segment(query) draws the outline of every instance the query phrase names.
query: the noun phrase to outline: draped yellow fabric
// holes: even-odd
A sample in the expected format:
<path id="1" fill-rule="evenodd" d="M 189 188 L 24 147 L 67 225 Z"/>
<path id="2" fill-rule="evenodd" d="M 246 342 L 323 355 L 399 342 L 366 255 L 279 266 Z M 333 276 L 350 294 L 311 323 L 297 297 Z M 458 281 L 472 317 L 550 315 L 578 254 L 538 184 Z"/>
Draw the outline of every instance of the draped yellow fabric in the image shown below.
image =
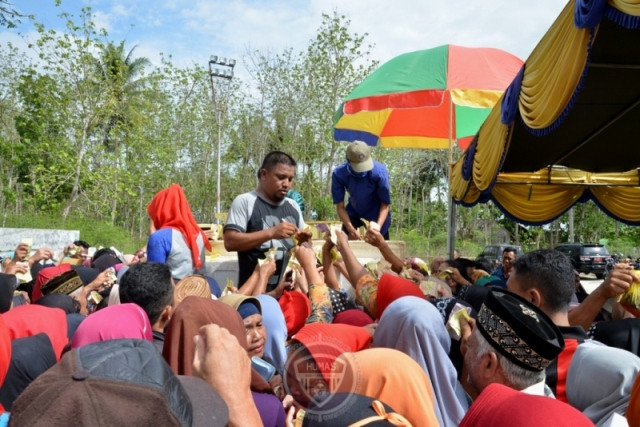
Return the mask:
<path id="1" fill-rule="evenodd" d="M 563 213 L 586 195 L 590 195 L 603 208 L 623 221 L 640 223 L 640 168 L 620 173 L 595 173 L 552 166 L 533 173 L 504 173 L 499 171 L 501 158 L 511 145 L 509 130 L 500 120 L 501 109 L 499 101 L 477 134 L 477 143 L 473 160 L 470 180 L 466 180 L 461 176 L 464 157 L 472 153 L 467 152 L 453 165 L 450 184 L 452 198 L 460 203 L 471 205 L 477 203 L 482 193 L 491 188 L 491 198 L 511 215 L 523 222 L 538 224 L 548 222 Z M 526 61 L 518 102 L 519 113 L 524 123 L 532 129 L 543 129 L 553 124 L 564 110 L 574 93 L 586 65 L 590 35 L 589 30 L 576 28 L 574 22 L 575 0 L 570 0 L 555 22 Z M 609 5 L 629 15 L 640 16 L 640 0 L 608 0 Z M 598 37 L 596 27 L 594 37 Z"/>
<path id="2" fill-rule="evenodd" d="M 455 163 L 452 167 L 452 176 L 450 180 L 450 189 L 451 195 L 454 199 L 459 200 L 463 197 L 465 193 L 469 183 L 468 181 L 463 179 L 462 174 L 462 167 L 463 163 L 460 161 Z"/>
<path id="3" fill-rule="evenodd" d="M 495 185 L 492 191 L 493 198 L 511 214 L 523 221 L 534 223 L 539 223 L 558 216 L 568 209 L 577 201 L 584 191 L 584 188 L 578 187 L 559 187 L 533 184 L 527 185 L 499 183 Z"/>
<path id="4" fill-rule="evenodd" d="M 572 97 L 586 64 L 588 52 L 587 48 L 590 37 L 589 30 L 576 28 L 573 20 L 575 4 L 573 0 L 567 4 L 554 24 L 534 50 L 526 62 L 525 71 L 522 83 L 519 105 L 520 113 L 525 124 L 533 129 L 541 129 L 550 126 L 558 117 Z"/>
<path id="5" fill-rule="evenodd" d="M 636 0 L 608 0 L 608 4 L 625 13 L 631 15 L 636 16 L 640 16 L 640 1 Z"/>
<path id="6" fill-rule="evenodd" d="M 590 189 L 592 193 L 603 207 L 613 214 L 626 221 L 633 222 L 640 222 L 640 187 L 606 187 L 594 187 Z"/>
<path id="7" fill-rule="evenodd" d="M 474 182 L 478 189 L 482 191 L 487 189 L 491 184 L 498 171 L 500 160 L 503 152 L 508 149 L 508 142 L 505 141 L 509 128 L 501 123 L 500 118 L 501 113 L 499 108 L 494 108 L 487 118 L 478 134 L 478 142 L 475 154 L 472 171 L 472 177 Z"/>
<path id="8" fill-rule="evenodd" d="M 638 169 L 622 173 L 592 173 L 561 168 L 539 170 L 534 173 L 500 173 L 491 194 L 497 202 L 512 215 L 525 222 L 536 223 L 546 222 L 564 212 L 580 199 L 585 191 L 589 190 L 596 200 L 610 212 L 623 220 L 633 222 L 640 221 L 640 175 Z M 464 203 L 474 202 L 465 198 Z"/>

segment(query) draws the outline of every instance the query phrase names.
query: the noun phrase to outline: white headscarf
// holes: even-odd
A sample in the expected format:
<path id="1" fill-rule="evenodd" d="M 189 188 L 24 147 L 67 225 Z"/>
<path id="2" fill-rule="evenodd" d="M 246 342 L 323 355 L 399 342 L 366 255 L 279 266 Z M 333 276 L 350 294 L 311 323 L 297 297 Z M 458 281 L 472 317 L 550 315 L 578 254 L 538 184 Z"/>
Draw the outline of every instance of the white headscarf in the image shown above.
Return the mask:
<path id="1" fill-rule="evenodd" d="M 601 345 L 597 343 L 585 342 L 577 347 L 569 367 L 566 386 L 568 402 L 582 412 L 598 426 L 610 425 L 611 420 L 618 414 L 624 416 L 628 406 L 632 387 L 640 369 L 640 357 L 626 350 Z"/>

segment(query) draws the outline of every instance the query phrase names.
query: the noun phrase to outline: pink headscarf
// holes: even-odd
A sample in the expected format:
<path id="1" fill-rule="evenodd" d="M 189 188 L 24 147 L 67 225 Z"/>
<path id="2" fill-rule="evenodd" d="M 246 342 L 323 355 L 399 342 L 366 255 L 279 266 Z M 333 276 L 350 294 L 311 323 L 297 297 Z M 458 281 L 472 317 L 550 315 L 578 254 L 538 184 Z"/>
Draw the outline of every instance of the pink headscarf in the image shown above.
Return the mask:
<path id="1" fill-rule="evenodd" d="M 71 348 L 76 348 L 93 343 L 114 339 L 122 339 L 126 338 L 137 339 L 144 339 L 152 342 L 153 338 L 151 325 L 147 315 L 144 310 L 137 305 L 132 303 L 126 303 L 113 306 L 109 306 L 90 315 L 82 322 L 72 337 Z"/>

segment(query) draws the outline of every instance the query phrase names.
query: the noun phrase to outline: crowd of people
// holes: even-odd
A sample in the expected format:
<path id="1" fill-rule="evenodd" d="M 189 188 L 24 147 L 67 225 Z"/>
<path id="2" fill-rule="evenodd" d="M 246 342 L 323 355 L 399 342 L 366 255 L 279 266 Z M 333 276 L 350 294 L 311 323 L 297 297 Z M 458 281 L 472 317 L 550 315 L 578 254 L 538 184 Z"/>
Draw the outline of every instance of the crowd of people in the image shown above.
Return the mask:
<path id="1" fill-rule="evenodd" d="M 0 278 L 0 425 L 141 425 L 336 426 L 380 424 L 411 426 L 478 426 L 501 425 L 536 426 L 640 426 L 640 321 L 622 303 L 603 311 L 604 305 L 640 285 L 640 279 L 628 264 L 619 263 L 592 293 L 585 292 L 568 258 L 558 251 L 541 249 L 518 256 L 513 248 L 505 249 L 500 267 L 461 257 L 435 257 L 430 264 L 397 256 L 387 242 L 390 219 L 387 170 L 377 168 L 366 147 L 351 145 L 344 165 L 334 175 L 334 201 L 344 228 L 326 231 L 320 251 L 315 251 L 298 202 L 289 198 L 297 162 L 284 152 L 269 152 L 257 173 L 258 187 L 234 199 L 224 229 L 224 247 L 238 253 L 239 277 L 232 285 L 217 283 L 204 269 L 209 241 L 196 222 L 181 187 L 175 184 L 157 193 L 147 207 L 152 226 L 146 247 L 129 256 L 107 248 L 93 252 L 85 241 L 74 241 L 59 254 L 48 248 L 32 249 L 23 241 L 3 263 Z M 351 249 L 350 239 L 362 239 L 380 252 L 380 262 L 363 265 Z M 352 194 L 367 187 L 377 198 Z M 346 188 L 353 208 L 344 206 Z M 367 199 L 373 206 L 360 211 Z"/>

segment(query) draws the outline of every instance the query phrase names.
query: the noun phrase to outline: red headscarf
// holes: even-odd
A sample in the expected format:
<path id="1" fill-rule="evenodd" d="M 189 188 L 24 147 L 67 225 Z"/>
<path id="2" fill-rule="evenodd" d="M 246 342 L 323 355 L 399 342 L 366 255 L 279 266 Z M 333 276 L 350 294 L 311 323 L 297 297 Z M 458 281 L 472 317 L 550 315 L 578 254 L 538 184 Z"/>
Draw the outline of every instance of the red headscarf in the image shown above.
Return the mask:
<path id="1" fill-rule="evenodd" d="M 568 404 L 552 398 L 541 396 L 529 395 L 498 383 L 493 383 L 486 387 L 474 402 L 462 420 L 460 427 L 483 426 L 510 426 L 516 424 L 523 427 L 535 427 L 547 425 L 572 427 L 593 426 L 592 422 L 582 413 Z"/>
<path id="2" fill-rule="evenodd" d="M 347 309 L 335 315 L 333 321 L 334 324 L 344 324 L 363 327 L 368 325 L 374 323 L 374 320 L 367 314 L 363 311 L 358 309 Z"/>
<path id="3" fill-rule="evenodd" d="M 387 306 L 397 299 L 406 296 L 414 296 L 424 298 L 424 295 L 420 289 L 415 283 L 401 277 L 386 273 L 382 275 L 378 283 L 377 296 L 377 318 L 380 319 Z"/>
<path id="4" fill-rule="evenodd" d="M 56 361 L 59 361 L 63 351 L 68 342 L 66 313 L 61 308 L 52 308 L 34 304 L 29 304 L 16 307 L 10 310 L 6 313 L 2 314 L 3 319 L 8 329 L 11 340 L 21 338 L 32 336 L 41 333 L 45 333 L 49 338 L 56 356 Z"/>
<path id="5" fill-rule="evenodd" d="M 287 338 L 290 338 L 298 332 L 305 324 L 306 320 L 311 315 L 311 304 L 309 298 L 304 293 L 297 291 L 284 291 L 278 301 L 279 304 L 284 316 L 287 328 Z"/>
<path id="6" fill-rule="evenodd" d="M 211 250 L 211 246 L 207 238 L 194 219 L 190 206 L 182 189 L 178 184 L 174 184 L 157 193 L 147 207 L 148 213 L 153 222 L 155 228 L 158 230 L 162 228 L 172 228 L 181 232 L 184 236 L 188 245 L 191 250 L 194 265 L 197 269 L 201 268 L 203 260 L 200 259 L 200 252 L 198 248 L 197 241 L 198 234 L 202 236 L 205 246 L 208 250 Z"/>
<path id="7" fill-rule="evenodd" d="M 3 315 L 0 315 L 0 386 L 3 384 L 10 365 L 11 355 L 11 338 L 8 330 L 3 319 Z M 2 406 L 0 404 L 0 409 Z"/>
<path id="8" fill-rule="evenodd" d="M 44 285 L 50 280 L 55 277 L 61 274 L 71 270 L 71 264 L 66 263 L 55 266 L 47 267 L 40 270 L 37 275 L 32 292 L 31 299 L 33 303 L 38 299 L 43 296 L 41 288 Z"/>

